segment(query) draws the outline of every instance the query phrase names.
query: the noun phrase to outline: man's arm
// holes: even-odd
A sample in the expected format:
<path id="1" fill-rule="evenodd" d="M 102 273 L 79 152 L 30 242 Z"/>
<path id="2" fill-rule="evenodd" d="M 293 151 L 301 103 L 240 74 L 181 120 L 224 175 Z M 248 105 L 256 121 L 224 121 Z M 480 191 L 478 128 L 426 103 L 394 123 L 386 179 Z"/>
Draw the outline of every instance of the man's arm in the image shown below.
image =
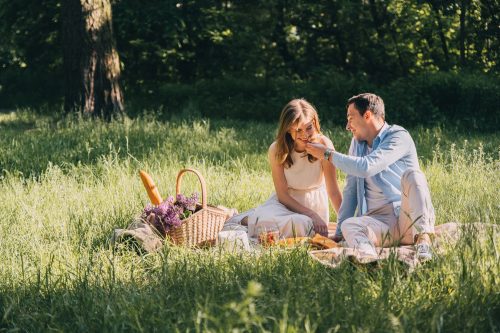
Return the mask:
<path id="1" fill-rule="evenodd" d="M 382 141 L 378 147 L 368 155 L 362 157 L 350 156 L 336 152 L 333 152 L 332 162 L 339 169 L 351 175 L 363 178 L 370 177 L 380 172 L 401 158 L 407 153 L 411 143 L 411 138 L 408 132 L 404 131 L 398 131 Z"/>

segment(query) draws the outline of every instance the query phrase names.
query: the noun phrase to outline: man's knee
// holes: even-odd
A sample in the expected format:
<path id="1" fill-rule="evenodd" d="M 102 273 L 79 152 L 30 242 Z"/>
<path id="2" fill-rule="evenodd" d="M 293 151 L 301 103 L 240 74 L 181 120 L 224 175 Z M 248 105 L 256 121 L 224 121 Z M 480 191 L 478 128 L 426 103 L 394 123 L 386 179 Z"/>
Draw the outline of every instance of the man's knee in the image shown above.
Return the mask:
<path id="1" fill-rule="evenodd" d="M 361 226 L 361 224 L 358 218 L 354 217 L 353 217 L 346 219 L 341 225 L 341 230 L 344 235 L 349 232 L 360 228 Z"/>
<path id="2" fill-rule="evenodd" d="M 422 171 L 418 169 L 410 168 L 405 171 L 402 176 L 401 179 L 402 184 L 413 184 L 415 185 L 423 183 L 421 182 L 426 182 L 425 176 Z"/>

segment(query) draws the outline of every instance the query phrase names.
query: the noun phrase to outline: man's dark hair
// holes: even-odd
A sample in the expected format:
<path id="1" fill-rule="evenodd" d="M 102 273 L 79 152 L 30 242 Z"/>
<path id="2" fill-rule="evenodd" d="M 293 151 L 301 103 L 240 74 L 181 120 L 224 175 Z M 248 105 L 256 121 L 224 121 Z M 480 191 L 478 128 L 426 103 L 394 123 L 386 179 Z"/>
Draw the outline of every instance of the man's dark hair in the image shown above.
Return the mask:
<path id="1" fill-rule="evenodd" d="M 362 116 L 369 110 L 375 115 L 385 120 L 385 107 L 382 98 L 372 93 L 363 93 L 349 98 L 347 104 L 348 108 L 350 104 L 354 104 L 354 106 Z"/>

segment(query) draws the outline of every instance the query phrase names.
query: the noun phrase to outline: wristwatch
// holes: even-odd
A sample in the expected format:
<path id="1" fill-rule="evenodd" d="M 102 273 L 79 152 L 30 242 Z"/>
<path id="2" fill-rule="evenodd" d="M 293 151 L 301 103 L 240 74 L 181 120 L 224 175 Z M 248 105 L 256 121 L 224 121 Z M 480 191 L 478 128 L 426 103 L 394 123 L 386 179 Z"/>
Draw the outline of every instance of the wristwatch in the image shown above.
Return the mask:
<path id="1" fill-rule="evenodd" d="M 330 161 L 330 157 L 331 157 L 334 151 L 335 150 L 333 150 L 329 148 L 327 148 L 324 153 L 324 159 Z"/>

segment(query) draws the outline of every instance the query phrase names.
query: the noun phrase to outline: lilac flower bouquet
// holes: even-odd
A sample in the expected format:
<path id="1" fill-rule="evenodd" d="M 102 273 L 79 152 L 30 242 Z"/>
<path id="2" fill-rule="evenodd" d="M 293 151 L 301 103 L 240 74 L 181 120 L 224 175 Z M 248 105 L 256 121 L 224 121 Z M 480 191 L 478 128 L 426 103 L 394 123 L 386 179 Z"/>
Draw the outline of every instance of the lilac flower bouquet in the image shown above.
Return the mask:
<path id="1" fill-rule="evenodd" d="M 187 218 L 196 211 L 198 199 L 198 193 L 193 193 L 190 198 L 178 193 L 174 201 L 174 196 L 169 196 L 168 198 L 157 206 L 149 204 L 145 207 L 141 217 L 141 219 L 152 225 L 155 228 L 164 236 L 173 228 L 180 226 L 182 221 Z"/>

